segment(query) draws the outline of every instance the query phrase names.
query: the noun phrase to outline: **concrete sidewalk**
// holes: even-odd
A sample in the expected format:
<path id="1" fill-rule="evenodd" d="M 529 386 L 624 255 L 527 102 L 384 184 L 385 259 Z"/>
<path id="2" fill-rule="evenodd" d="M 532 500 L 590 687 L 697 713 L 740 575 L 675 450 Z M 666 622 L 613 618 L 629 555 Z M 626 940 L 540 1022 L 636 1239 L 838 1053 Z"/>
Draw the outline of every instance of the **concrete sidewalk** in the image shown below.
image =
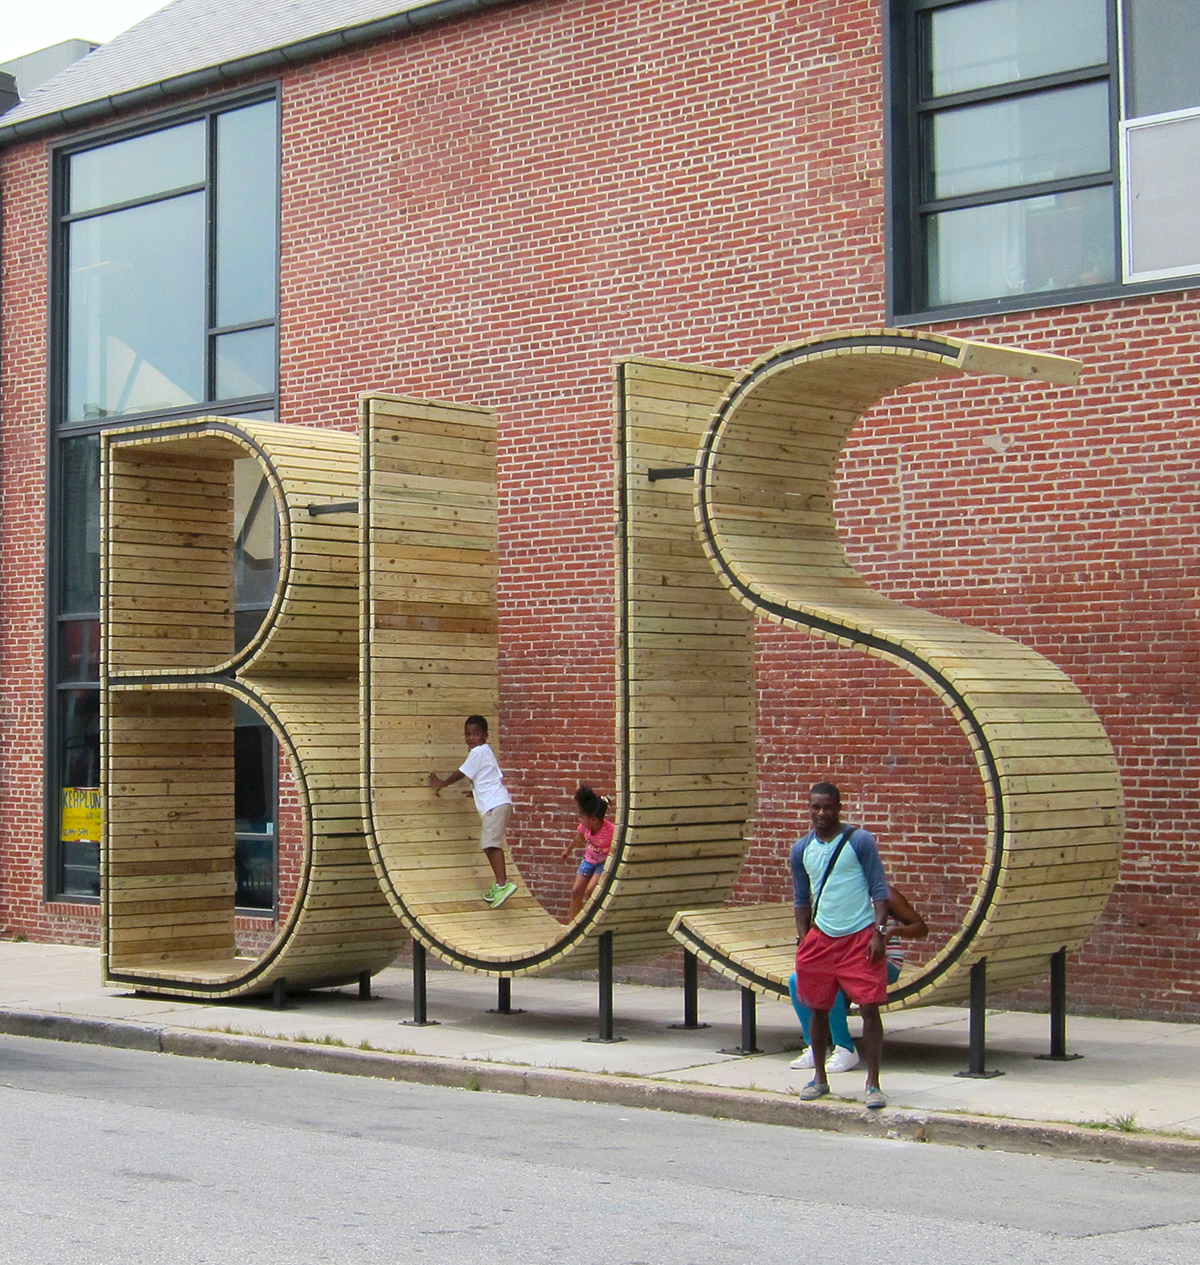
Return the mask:
<path id="1" fill-rule="evenodd" d="M 863 1070 L 830 1077 L 834 1098 L 808 1104 L 795 1097 L 811 1073 L 789 1070 L 800 1038 L 790 1006 L 762 999 L 758 1008 L 758 1055 L 722 1055 L 740 1041 L 740 995 L 733 989 L 701 989 L 699 1019 L 709 1027 L 689 1031 L 669 1026 L 682 1020 L 682 990 L 641 985 L 615 986 L 615 1044 L 588 1042 L 598 1032 L 597 985 L 586 981 L 517 978 L 512 984 L 513 1015 L 487 1013 L 498 1001 L 495 980 L 431 967 L 428 977 L 428 1027 L 412 1026 L 412 979 L 408 968 L 391 968 L 373 978 L 371 999 L 360 1001 L 356 987 L 306 994 L 277 1011 L 266 1001 L 217 1005 L 140 996 L 101 985 L 99 951 L 71 946 L 0 942 L 0 1031 L 415 1081 L 592 1100 L 885 1136 L 1118 1160 L 1200 1172 L 1200 1025 L 1080 1017 L 1068 1021 L 1068 1050 L 1083 1059 L 1057 1063 L 1036 1058 L 1048 1049 L 1047 1015 L 989 1011 L 987 1067 L 1005 1075 L 983 1080 L 957 1077 L 968 1065 L 968 1018 L 964 1008 L 929 1008 L 884 1016 L 887 1033 L 883 1082 L 890 1108 L 870 1114 L 862 1108 Z"/>

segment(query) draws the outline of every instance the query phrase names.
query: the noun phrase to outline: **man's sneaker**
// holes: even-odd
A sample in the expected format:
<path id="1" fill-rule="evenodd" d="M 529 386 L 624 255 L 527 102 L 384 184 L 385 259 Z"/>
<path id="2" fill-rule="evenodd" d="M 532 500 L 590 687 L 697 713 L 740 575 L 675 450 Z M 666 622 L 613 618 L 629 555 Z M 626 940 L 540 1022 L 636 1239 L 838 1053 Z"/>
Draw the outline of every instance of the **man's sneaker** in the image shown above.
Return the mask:
<path id="1" fill-rule="evenodd" d="M 836 1046 L 826 1065 L 826 1072 L 831 1073 L 845 1072 L 853 1069 L 859 1065 L 860 1061 L 859 1055 L 855 1049 Z"/>
<path id="2" fill-rule="evenodd" d="M 813 1101 L 829 1094 L 829 1086 L 827 1082 L 819 1082 L 815 1080 L 810 1082 L 801 1089 L 799 1096 L 802 1101 Z"/>
<path id="3" fill-rule="evenodd" d="M 494 894 L 490 902 L 492 908 L 499 908 L 516 890 L 516 884 L 511 881 L 501 886 L 497 886 Z"/>
<path id="4" fill-rule="evenodd" d="M 865 1106 L 869 1109 L 880 1109 L 887 1106 L 887 1101 L 885 1096 L 878 1086 L 867 1088 L 865 1099 Z"/>
<path id="5" fill-rule="evenodd" d="M 490 888 L 483 893 L 481 899 L 485 902 L 490 904 L 494 901 L 499 890 L 499 885 L 494 881 Z"/>
<path id="6" fill-rule="evenodd" d="M 789 1067 L 795 1070 L 808 1069 L 812 1069 L 814 1065 L 813 1053 L 811 1047 L 804 1050 L 797 1058 L 791 1061 Z"/>

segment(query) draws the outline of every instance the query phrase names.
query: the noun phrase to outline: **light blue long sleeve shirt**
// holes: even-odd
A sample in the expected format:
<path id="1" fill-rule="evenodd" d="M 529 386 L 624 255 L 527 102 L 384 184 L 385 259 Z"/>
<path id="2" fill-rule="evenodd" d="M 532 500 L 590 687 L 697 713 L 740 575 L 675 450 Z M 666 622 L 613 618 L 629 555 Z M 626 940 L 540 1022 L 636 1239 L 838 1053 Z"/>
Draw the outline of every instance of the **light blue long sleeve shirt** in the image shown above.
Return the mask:
<path id="1" fill-rule="evenodd" d="M 827 935 L 837 937 L 851 935 L 872 925 L 875 920 L 873 901 L 888 899 L 888 885 L 874 836 L 862 828 L 842 825 L 832 841 L 823 842 L 812 832 L 795 843 L 790 856 L 796 907 L 812 907 L 814 888 L 818 896 L 816 924 Z M 830 859 L 839 841 L 848 831 L 848 839 L 822 891 L 820 885 Z"/>

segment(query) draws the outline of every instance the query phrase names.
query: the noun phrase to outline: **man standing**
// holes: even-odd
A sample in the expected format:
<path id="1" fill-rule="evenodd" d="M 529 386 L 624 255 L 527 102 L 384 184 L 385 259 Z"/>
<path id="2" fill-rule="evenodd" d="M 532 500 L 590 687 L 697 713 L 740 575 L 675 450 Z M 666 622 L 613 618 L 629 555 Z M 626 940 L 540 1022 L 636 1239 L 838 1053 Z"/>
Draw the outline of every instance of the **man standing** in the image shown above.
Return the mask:
<path id="1" fill-rule="evenodd" d="M 798 996 L 812 1009 L 811 1031 L 814 1077 L 800 1092 L 801 1100 L 812 1101 L 829 1093 L 825 1064 L 829 1035 L 829 1014 L 840 988 L 860 1009 L 863 1021 L 863 1051 L 867 1061 L 866 1107 L 881 1108 L 887 1104 L 879 1085 L 883 1035 L 879 1006 L 887 1000 L 885 940 L 889 888 L 872 834 L 840 822 L 840 791 L 825 781 L 811 787 L 809 802 L 813 830 L 793 846 L 790 859 L 794 888 L 795 917 L 798 940 L 796 975 Z"/>

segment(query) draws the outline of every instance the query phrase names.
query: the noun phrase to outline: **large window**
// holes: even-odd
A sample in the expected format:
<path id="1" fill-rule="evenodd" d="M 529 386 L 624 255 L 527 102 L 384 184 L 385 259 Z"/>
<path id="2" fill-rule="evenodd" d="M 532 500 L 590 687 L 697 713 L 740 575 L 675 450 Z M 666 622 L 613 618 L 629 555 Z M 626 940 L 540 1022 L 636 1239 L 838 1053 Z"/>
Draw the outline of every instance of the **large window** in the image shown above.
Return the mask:
<path id="1" fill-rule="evenodd" d="M 99 893 L 99 832 L 104 808 L 99 766 L 99 433 L 108 425 L 217 412 L 242 417 L 276 416 L 278 108 L 273 98 L 216 105 L 164 126 L 62 149 L 55 158 L 55 319 L 50 574 L 51 610 L 46 889 L 49 898 L 94 899 Z M 263 912 L 275 905 L 276 743 L 265 725 L 243 708 L 236 715 L 238 906 Z M 256 463 L 248 458 L 235 466 L 237 636 L 243 645 L 260 622 L 274 587 L 278 553 L 274 507 Z"/>
<path id="2" fill-rule="evenodd" d="M 1029 305 L 1030 296 L 1083 297 L 1200 273 L 1200 26 L 1192 0 L 937 0 L 896 0 L 894 20 L 892 304 L 900 315 L 957 307 L 968 311 Z"/>

